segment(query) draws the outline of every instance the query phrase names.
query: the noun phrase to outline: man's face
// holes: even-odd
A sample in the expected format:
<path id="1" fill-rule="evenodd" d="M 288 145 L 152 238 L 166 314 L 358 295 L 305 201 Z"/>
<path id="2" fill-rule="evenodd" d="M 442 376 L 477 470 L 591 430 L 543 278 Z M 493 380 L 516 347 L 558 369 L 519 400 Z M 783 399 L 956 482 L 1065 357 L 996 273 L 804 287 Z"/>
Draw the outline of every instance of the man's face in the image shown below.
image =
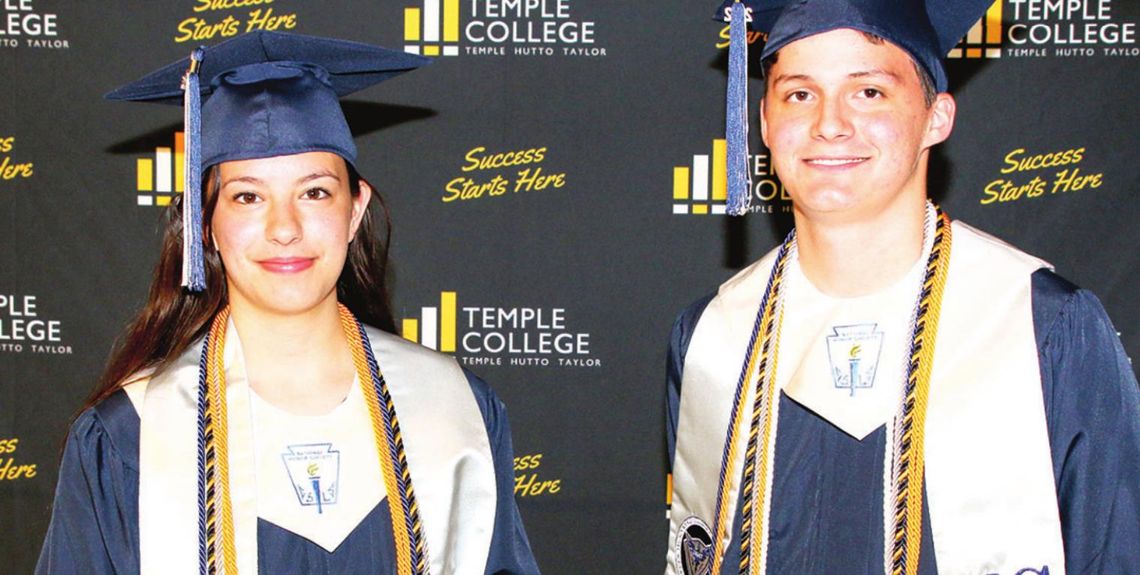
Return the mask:
<path id="1" fill-rule="evenodd" d="M 948 137 L 953 124 L 954 102 L 948 94 L 939 94 L 932 106 L 926 105 L 917 71 L 907 53 L 889 42 L 873 43 L 859 31 L 841 29 L 803 38 L 782 48 L 768 75 L 767 93 L 761 104 L 762 135 L 771 152 L 774 168 L 793 199 L 798 214 L 835 221 L 868 221 L 902 204 L 925 201 L 927 149 Z"/>

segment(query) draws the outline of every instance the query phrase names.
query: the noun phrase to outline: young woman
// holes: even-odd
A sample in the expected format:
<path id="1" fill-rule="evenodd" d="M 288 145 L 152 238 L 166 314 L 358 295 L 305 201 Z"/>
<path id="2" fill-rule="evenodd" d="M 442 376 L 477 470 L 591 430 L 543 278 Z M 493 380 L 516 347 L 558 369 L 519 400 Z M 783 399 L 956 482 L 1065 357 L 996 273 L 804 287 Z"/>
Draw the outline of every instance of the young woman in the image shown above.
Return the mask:
<path id="1" fill-rule="evenodd" d="M 423 64 L 422 58 L 361 44 L 285 34 L 259 33 L 235 38 L 158 71 L 109 95 L 112 99 L 164 101 L 187 95 L 188 189 L 203 190 L 200 198 L 187 193 L 172 211 L 147 304 L 127 330 L 87 408 L 73 424 L 63 459 L 52 519 L 37 570 L 42 573 L 538 573 L 514 500 L 511 443 L 505 410 L 488 386 L 450 358 L 402 340 L 394 332 L 384 281 L 386 246 L 374 234 L 370 209 L 380 201 L 355 168 L 356 150 L 336 98 Z M 180 271 L 188 291 L 174 284 Z"/>

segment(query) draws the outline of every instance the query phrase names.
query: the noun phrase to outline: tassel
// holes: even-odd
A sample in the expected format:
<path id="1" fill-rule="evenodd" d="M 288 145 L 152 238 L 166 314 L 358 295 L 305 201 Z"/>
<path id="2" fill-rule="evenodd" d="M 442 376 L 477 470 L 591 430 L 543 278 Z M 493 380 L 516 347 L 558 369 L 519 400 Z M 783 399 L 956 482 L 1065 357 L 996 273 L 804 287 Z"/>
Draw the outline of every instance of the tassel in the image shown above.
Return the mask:
<path id="1" fill-rule="evenodd" d="M 727 203 L 726 210 L 729 215 L 742 215 L 747 213 L 751 199 L 751 182 L 748 167 L 748 152 L 747 53 L 746 26 L 747 8 L 738 0 L 732 5 L 730 25 L 729 64 L 726 110 L 727 188 Z"/>
<path id="2" fill-rule="evenodd" d="M 199 69 L 204 55 L 204 47 L 198 47 L 190 57 L 190 65 L 183 82 L 184 96 L 185 162 L 183 196 L 183 257 L 182 286 L 193 292 L 202 292 L 206 287 L 203 255 L 201 177 L 201 117 Z"/>

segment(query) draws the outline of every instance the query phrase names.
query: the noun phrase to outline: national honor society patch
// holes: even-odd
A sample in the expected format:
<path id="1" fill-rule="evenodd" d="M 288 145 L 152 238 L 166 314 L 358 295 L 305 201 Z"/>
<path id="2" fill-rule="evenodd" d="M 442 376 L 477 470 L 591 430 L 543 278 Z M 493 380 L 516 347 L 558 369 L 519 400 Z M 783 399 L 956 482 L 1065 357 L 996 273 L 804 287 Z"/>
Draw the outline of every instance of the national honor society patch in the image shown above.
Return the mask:
<path id="1" fill-rule="evenodd" d="M 323 512 L 323 506 L 337 503 L 340 462 L 340 452 L 332 449 L 332 443 L 290 445 L 287 452 L 281 455 L 299 502 L 302 506 L 316 506 L 318 515 Z"/>
<path id="2" fill-rule="evenodd" d="M 711 575 L 712 571 L 714 550 L 711 532 L 707 524 L 697 516 L 692 516 L 683 521 L 678 532 L 674 555 L 679 563 L 679 571 L 685 575 Z"/>
<path id="3" fill-rule="evenodd" d="M 876 330 L 877 323 L 862 324 L 831 327 L 834 334 L 827 336 L 827 348 L 832 378 L 836 388 L 849 390 L 852 397 L 858 389 L 872 388 L 883 343 L 883 333 Z"/>

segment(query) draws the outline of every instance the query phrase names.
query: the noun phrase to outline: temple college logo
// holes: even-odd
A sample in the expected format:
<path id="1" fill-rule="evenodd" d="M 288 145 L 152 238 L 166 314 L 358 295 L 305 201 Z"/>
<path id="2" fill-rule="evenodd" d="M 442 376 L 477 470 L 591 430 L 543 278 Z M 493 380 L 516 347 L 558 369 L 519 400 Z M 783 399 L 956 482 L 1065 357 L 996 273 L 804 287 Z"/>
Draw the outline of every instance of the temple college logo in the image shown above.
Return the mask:
<path id="1" fill-rule="evenodd" d="M 673 167 L 672 204 L 672 213 L 679 215 L 726 215 L 727 183 L 727 145 L 725 139 L 713 139 L 710 153 L 693 154 L 690 165 Z M 751 175 L 751 204 L 748 213 L 775 213 L 777 208 L 782 212 L 790 212 L 790 197 L 773 170 L 767 149 L 748 156 L 748 164 Z"/>
<path id="2" fill-rule="evenodd" d="M 318 514 L 323 513 L 323 505 L 336 504 L 338 495 L 340 452 L 332 449 L 331 443 L 290 445 L 287 452 L 282 454 L 282 459 L 285 465 L 299 502 L 303 506 L 316 506 Z"/>
<path id="3" fill-rule="evenodd" d="M 995 0 L 987 10 L 984 16 L 973 25 L 959 44 L 948 53 L 947 57 L 952 59 L 959 58 L 975 59 L 984 58 L 1000 58 L 1003 33 L 1002 25 L 1004 0 Z"/>
<path id="4" fill-rule="evenodd" d="M 833 382 L 837 389 L 849 389 L 851 397 L 855 395 L 856 389 L 872 388 L 882 346 L 883 333 L 876 330 L 876 323 L 845 326 L 833 326 L 833 334 L 827 337 L 827 349 Z"/>
<path id="5" fill-rule="evenodd" d="M 169 205 L 176 196 L 184 192 L 185 144 L 184 132 L 178 131 L 173 134 L 172 145 L 156 147 L 150 157 L 136 158 L 136 180 L 137 206 L 157 206 L 161 207 Z"/>

